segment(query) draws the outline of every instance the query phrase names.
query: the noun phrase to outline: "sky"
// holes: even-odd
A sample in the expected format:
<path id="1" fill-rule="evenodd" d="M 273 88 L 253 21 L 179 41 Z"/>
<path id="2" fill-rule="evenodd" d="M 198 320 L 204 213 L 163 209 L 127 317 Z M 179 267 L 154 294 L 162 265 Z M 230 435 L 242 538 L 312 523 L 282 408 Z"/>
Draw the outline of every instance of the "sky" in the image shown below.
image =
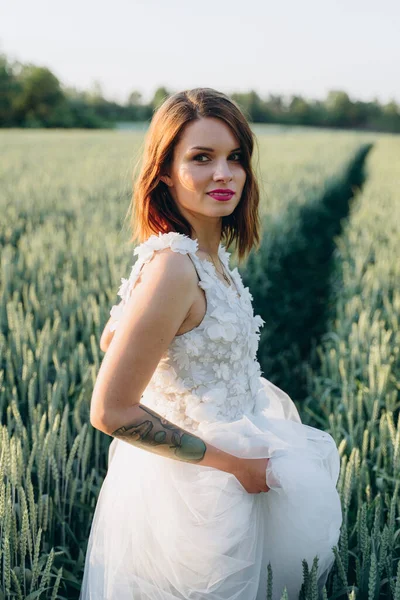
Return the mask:
<path id="1" fill-rule="evenodd" d="M 400 0 L 112 0 L 70 0 L 62 2 L 53 0 L 0 0 L 0 52 L 5 53 L 9 59 L 49 67 L 63 85 L 89 90 L 97 81 L 106 99 L 125 102 L 133 89 L 142 92 L 144 102 L 149 101 L 158 87 L 163 86 L 171 92 L 197 87 L 211 87 L 227 94 L 254 90 L 264 99 L 270 94 L 278 94 L 288 97 L 295 93 L 309 99 L 324 99 L 330 90 L 345 90 L 352 100 L 400 101 Z"/>

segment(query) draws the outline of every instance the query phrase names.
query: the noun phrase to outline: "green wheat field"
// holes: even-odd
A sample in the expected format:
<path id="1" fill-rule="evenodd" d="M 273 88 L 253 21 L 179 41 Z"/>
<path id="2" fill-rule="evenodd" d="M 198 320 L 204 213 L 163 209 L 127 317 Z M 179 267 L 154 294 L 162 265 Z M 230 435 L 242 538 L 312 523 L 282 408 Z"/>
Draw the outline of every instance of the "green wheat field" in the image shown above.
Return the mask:
<path id="1" fill-rule="evenodd" d="M 335 438 L 342 461 L 338 484 L 344 519 L 334 565 L 322 594 L 325 600 L 400 600 L 400 395 L 400 136 L 384 134 L 253 125 L 258 141 L 253 162 L 261 189 L 262 244 L 239 269 L 254 298 L 254 310 L 265 319 L 258 356 L 264 376 L 292 395 L 304 423 L 326 430 Z M 112 438 L 94 429 L 89 423 L 89 407 L 94 384 L 103 355 L 98 343 L 112 305 L 116 303 L 121 276 L 126 278 L 134 261 L 127 215 L 131 194 L 133 169 L 141 154 L 144 139 L 141 131 L 2 130 L 0 150 L 0 360 L 0 600 L 78 599 L 87 541 L 98 494 L 107 469 L 107 451 Z M 312 565 L 303 562 L 304 581 L 300 600 L 317 600 L 316 559 Z M 270 569 L 266 600 L 272 597 L 273 573 Z M 233 253 L 230 266 L 238 264 Z"/>

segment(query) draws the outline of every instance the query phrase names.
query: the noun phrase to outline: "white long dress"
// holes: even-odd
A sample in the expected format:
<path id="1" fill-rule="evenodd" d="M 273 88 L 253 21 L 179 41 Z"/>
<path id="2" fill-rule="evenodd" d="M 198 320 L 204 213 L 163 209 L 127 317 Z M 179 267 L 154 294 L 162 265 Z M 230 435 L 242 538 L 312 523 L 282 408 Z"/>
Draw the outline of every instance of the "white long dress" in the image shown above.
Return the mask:
<path id="1" fill-rule="evenodd" d="M 162 248 L 186 254 L 192 259 L 207 300 L 206 314 L 200 325 L 188 332 L 175 337 L 159 364 L 141 399 L 142 403 L 172 422 L 217 447 L 238 457 L 256 458 L 271 457 L 266 470 L 267 493 L 249 494 L 235 476 L 217 469 L 163 457 L 115 438 L 110 445 L 108 471 L 99 495 L 89 539 L 80 600 L 266 600 L 267 564 L 271 564 L 273 576 L 273 600 L 279 600 L 285 586 L 290 600 L 297 600 L 303 577 L 302 559 L 306 559 L 311 569 L 314 556 L 319 558 L 318 583 L 321 591 L 334 562 L 333 546 L 338 542 L 342 520 L 341 502 L 336 488 L 340 465 L 338 451 L 332 435 L 302 423 L 294 403 L 286 393 L 262 376 L 256 356 L 260 327 L 264 322 L 259 315 L 254 315 L 249 290 L 244 286 L 237 268 L 229 269 L 229 254 L 221 243 L 218 254 L 236 286 L 228 286 L 217 275 L 212 263 L 197 256 L 198 242 L 180 233 L 173 232 L 151 236 L 133 251 L 138 257 L 128 279 L 123 279 L 118 294 L 123 300 L 110 310 L 116 325 L 141 268 Z"/>

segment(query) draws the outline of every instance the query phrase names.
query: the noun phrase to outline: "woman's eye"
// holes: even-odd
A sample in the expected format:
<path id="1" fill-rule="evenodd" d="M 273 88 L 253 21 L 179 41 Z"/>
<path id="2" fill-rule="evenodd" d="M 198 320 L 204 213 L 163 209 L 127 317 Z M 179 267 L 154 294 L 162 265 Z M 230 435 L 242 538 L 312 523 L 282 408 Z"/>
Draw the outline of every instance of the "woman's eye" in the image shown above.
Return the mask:
<path id="1" fill-rule="evenodd" d="M 240 161 L 241 159 L 241 154 L 240 152 L 236 152 L 231 155 L 232 156 L 236 156 L 239 157 L 235 160 Z M 207 155 L 203 154 L 199 154 L 194 157 L 193 160 L 197 160 L 201 157 L 206 157 L 207 159 Z M 199 162 L 205 162 L 200 160 Z"/>

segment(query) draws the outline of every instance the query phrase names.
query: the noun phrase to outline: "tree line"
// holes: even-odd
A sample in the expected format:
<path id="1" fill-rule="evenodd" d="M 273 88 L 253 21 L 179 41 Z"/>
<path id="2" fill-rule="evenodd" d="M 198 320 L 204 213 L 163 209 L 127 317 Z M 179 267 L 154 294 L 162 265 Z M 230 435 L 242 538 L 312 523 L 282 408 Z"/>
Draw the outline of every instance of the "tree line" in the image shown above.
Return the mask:
<path id="1" fill-rule="evenodd" d="M 0 127 L 51 128 L 113 128 L 123 122 L 150 122 L 155 109 L 174 92 L 163 87 L 158 88 L 149 103 L 143 102 L 141 91 L 133 90 L 124 104 L 105 99 L 99 84 L 95 84 L 91 90 L 82 91 L 63 85 L 50 69 L 29 63 L 25 64 L 18 61 L 11 62 L 4 53 L 0 55 Z M 346 92 L 341 90 L 331 90 L 324 100 L 308 100 L 296 94 L 286 98 L 281 95 L 271 94 L 263 100 L 256 91 L 228 94 L 241 108 L 250 122 L 289 125 L 295 125 L 391 132 L 396 133 L 400 132 L 400 105 L 393 100 L 384 105 L 376 99 L 370 102 L 351 100 Z"/>

